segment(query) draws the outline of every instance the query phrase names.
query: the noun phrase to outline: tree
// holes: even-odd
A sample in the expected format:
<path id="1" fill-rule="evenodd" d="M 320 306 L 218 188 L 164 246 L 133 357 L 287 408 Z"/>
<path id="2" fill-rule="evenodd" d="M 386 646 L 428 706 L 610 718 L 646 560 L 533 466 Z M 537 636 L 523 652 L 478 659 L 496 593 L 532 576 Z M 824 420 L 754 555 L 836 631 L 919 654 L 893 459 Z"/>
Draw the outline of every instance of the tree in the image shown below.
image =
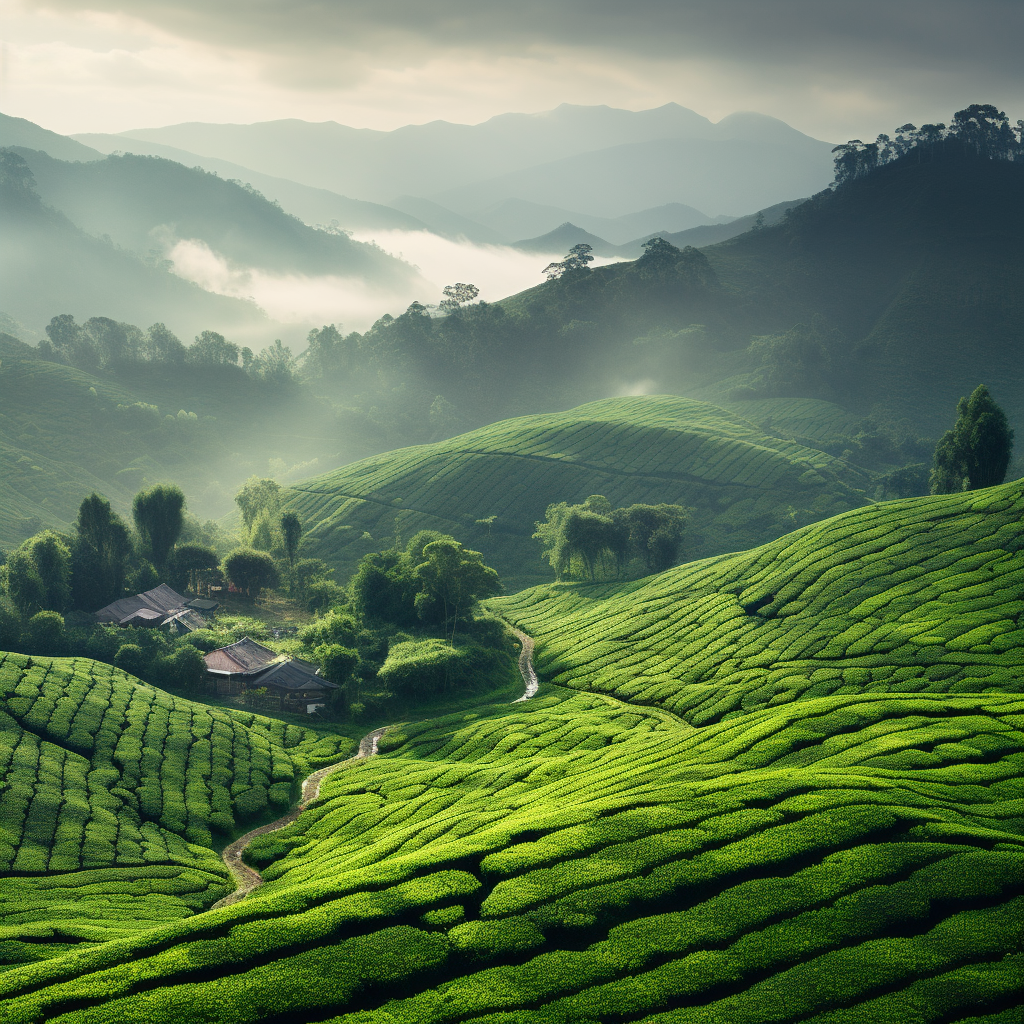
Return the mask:
<path id="1" fill-rule="evenodd" d="M 114 666 L 135 677 L 141 677 L 146 671 L 149 660 L 141 647 L 136 644 L 123 644 L 118 649 L 113 660 Z"/>
<path id="2" fill-rule="evenodd" d="M 159 322 L 152 325 L 147 331 L 143 344 L 143 353 L 146 358 L 152 361 L 180 365 L 185 362 L 187 350 L 183 343 L 163 323 Z"/>
<path id="3" fill-rule="evenodd" d="M 554 280 L 568 273 L 581 272 L 589 269 L 588 264 L 595 259 L 591 254 L 593 247 L 585 243 L 578 243 L 570 248 L 566 256 L 562 261 L 549 264 L 543 271 L 549 281 Z"/>
<path id="4" fill-rule="evenodd" d="M 416 619 L 415 599 L 416 591 L 416 581 L 410 568 L 409 560 L 401 551 L 391 550 L 380 552 L 372 552 L 362 557 L 350 583 L 353 604 L 360 616 L 372 620 L 380 620 L 401 625 L 414 623 Z"/>
<path id="5" fill-rule="evenodd" d="M 65 623 L 61 615 L 52 610 L 44 610 L 33 615 L 28 624 L 28 637 L 32 652 L 54 656 L 64 655 L 66 643 Z"/>
<path id="6" fill-rule="evenodd" d="M 195 337 L 194 343 L 187 349 L 187 361 L 199 365 L 237 365 L 239 357 L 239 347 L 233 343 L 227 342 L 223 335 L 213 331 L 203 331 L 200 335 Z"/>
<path id="7" fill-rule="evenodd" d="M 933 494 L 955 493 L 997 485 L 1004 480 L 1012 451 L 1014 433 L 1009 427 L 1005 414 L 992 399 L 986 386 L 980 384 L 969 397 L 961 398 L 957 406 L 958 417 L 952 430 L 946 432 L 940 440 L 934 452 L 934 465 L 931 475 L 931 490 Z"/>
<path id="8" fill-rule="evenodd" d="M 278 385 L 288 384 L 293 381 L 296 361 L 288 347 L 284 346 L 280 339 L 276 339 L 272 345 L 267 347 L 252 360 L 251 365 L 246 367 L 247 371 L 265 381 Z"/>
<path id="9" fill-rule="evenodd" d="M 297 514 L 291 510 L 286 510 L 280 517 L 279 525 L 290 567 L 294 570 L 294 563 L 302 533 L 302 524 Z"/>
<path id="10" fill-rule="evenodd" d="M 172 562 L 176 576 L 185 581 L 186 588 L 197 594 L 210 572 L 218 568 L 220 561 L 214 547 L 199 543 L 192 542 L 179 545 L 174 549 Z"/>
<path id="11" fill-rule="evenodd" d="M 81 503 L 76 522 L 77 540 L 72 552 L 73 559 L 72 578 L 73 603 L 79 608 L 93 610 L 121 597 L 132 547 L 129 530 L 121 518 L 112 510 L 109 502 L 94 492 Z"/>
<path id="12" fill-rule="evenodd" d="M 479 294 L 479 288 L 472 284 L 458 282 L 452 285 L 448 285 L 443 288 L 443 298 L 438 307 L 443 311 L 450 313 L 457 311 L 463 305 L 475 300 Z"/>
<path id="13" fill-rule="evenodd" d="M 97 354 L 89 337 L 71 314 L 61 314 L 52 318 L 45 330 L 56 354 L 65 362 L 86 369 L 96 368 L 98 361 Z"/>
<path id="14" fill-rule="evenodd" d="M 137 529 L 147 544 L 152 554 L 154 563 L 160 570 L 165 567 L 170 552 L 182 531 L 184 524 L 185 497 L 179 486 L 168 484 L 158 484 L 137 494 L 133 503 L 133 518 Z"/>
<path id="15" fill-rule="evenodd" d="M 272 479 L 251 476 L 235 497 L 235 503 L 239 506 L 246 531 L 250 531 L 261 512 L 266 511 L 274 518 L 278 515 L 280 507 L 280 485 Z"/>
<path id="16" fill-rule="evenodd" d="M 31 538 L 23 546 L 34 563 L 43 588 L 43 598 L 42 607 L 53 611 L 62 612 L 68 608 L 71 596 L 72 552 L 62 538 L 52 531 L 46 530 Z"/>
<path id="17" fill-rule="evenodd" d="M 279 584 L 279 576 L 277 568 L 271 556 L 267 553 L 247 548 L 238 548 L 224 559 L 223 570 L 228 579 L 252 601 L 256 601 L 263 590 L 275 587 Z"/>
<path id="18" fill-rule="evenodd" d="M 322 645 L 315 650 L 321 665 L 321 673 L 324 678 L 340 687 L 346 685 L 359 662 L 359 655 L 357 651 L 349 647 L 335 643 L 328 645 Z"/>
<path id="19" fill-rule="evenodd" d="M 7 561 L 7 586 L 11 599 L 22 615 L 32 615 L 42 609 L 45 601 L 46 589 L 33 559 L 27 550 L 21 549 L 12 554 Z"/>
<path id="20" fill-rule="evenodd" d="M 449 641 L 453 643 L 458 621 L 470 611 L 478 599 L 499 594 L 502 588 L 496 571 L 485 564 L 481 553 L 463 548 L 460 543 L 448 536 L 425 545 L 423 549 L 423 561 L 415 567 L 414 573 L 423 590 L 416 596 L 416 607 L 422 618 L 433 618 L 440 612 L 446 631 L 451 630 Z"/>

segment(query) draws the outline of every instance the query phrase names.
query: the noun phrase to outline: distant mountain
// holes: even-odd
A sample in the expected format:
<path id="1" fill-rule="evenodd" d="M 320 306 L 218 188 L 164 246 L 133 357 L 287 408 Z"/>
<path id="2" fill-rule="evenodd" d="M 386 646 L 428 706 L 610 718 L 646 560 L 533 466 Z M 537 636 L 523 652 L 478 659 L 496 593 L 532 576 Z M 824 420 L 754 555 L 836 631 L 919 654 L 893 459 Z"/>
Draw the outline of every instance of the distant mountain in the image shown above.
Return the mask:
<path id="1" fill-rule="evenodd" d="M 509 239 L 544 235 L 566 222 L 575 224 L 613 244 L 629 242 L 643 232 L 676 232 L 699 225 L 715 223 L 707 215 L 698 210 L 680 203 L 672 203 L 614 218 L 606 218 L 557 207 L 510 198 L 473 214 L 473 219 L 499 232 Z"/>
<path id="2" fill-rule="evenodd" d="M 620 248 L 570 222 L 565 222 L 556 229 L 536 238 L 523 240 L 513 244 L 513 248 L 529 253 L 554 254 L 566 253 L 574 245 L 583 243 L 591 246 L 595 256 L 621 256 Z"/>
<path id="3" fill-rule="evenodd" d="M 508 243 L 509 238 L 471 218 L 463 216 L 445 207 L 430 200 L 410 195 L 403 195 L 389 202 L 391 207 L 415 217 L 427 226 L 430 231 L 451 239 L 464 238 L 474 243 L 499 245 Z"/>
<path id="4" fill-rule="evenodd" d="M 564 105 L 540 114 L 504 114 L 477 125 L 456 125 L 441 121 L 384 132 L 351 128 L 331 122 L 317 124 L 287 120 L 248 125 L 184 124 L 122 132 L 125 138 L 171 146 L 367 200 L 388 203 L 396 195 L 426 196 L 468 217 L 509 197 L 612 218 L 650 206 L 681 202 L 718 214 L 769 205 L 788 195 L 811 193 L 831 178 L 830 144 L 808 138 L 777 119 L 757 114 L 735 114 L 715 123 L 675 103 L 654 109 L 636 112 L 611 108 Z M 542 187 L 544 173 L 554 173 L 550 190 Z M 601 187 L 585 187 L 595 172 Z M 579 194 L 572 192 L 572 183 L 584 186 Z M 656 174 L 644 162 L 657 161 Z M 586 170 L 577 160 L 587 154 Z"/>
<path id="5" fill-rule="evenodd" d="M 252 185 L 269 199 L 277 202 L 287 211 L 310 225 L 332 225 L 349 230 L 423 230 L 426 226 L 416 218 L 387 206 L 349 198 L 326 189 L 316 188 L 287 179 L 265 174 L 228 161 L 188 152 L 174 147 L 132 139 L 116 135 L 82 134 L 75 137 L 80 141 L 95 148 L 99 154 L 128 153 L 161 157 L 191 167 L 200 167 L 227 180 L 236 180 Z M 58 153 L 42 145 L 32 147 L 59 157 Z"/>
<path id="6" fill-rule="evenodd" d="M 43 128 L 27 120 L 0 114 L 0 148 L 17 147 L 43 151 L 58 159 L 69 161 L 90 161 L 102 159 L 104 154 L 81 142 Z"/>
<path id="7" fill-rule="evenodd" d="M 161 158 L 129 155 L 107 157 L 87 163 L 62 162 L 38 151 L 16 149 L 32 170 L 40 197 L 82 229 L 96 236 L 108 235 L 117 244 L 144 256 L 151 253 L 162 258 L 177 240 L 197 240 L 206 243 L 212 251 L 239 266 L 284 273 L 345 275 L 384 285 L 413 278 L 412 268 L 374 247 L 353 241 L 344 234 L 314 230 L 258 193 L 204 171 Z"/>
<path id="8" fill-rule="evenodd" d="M 0 231 L 5 242 L 0 248 L 0 294 L 4 313 L 38 332 L 57 313 L 71 313 L 82 319 L 97 315 L 145 325 L 161 320 L 186 340 L 203 329 L 214 329 L 241 338 L 269 341 L 275 326 L 251 303 L 212 294 L 116 246 L 113 242 L 93 237 L 72 223 L 64 214 L 42 204 L 30 178 L 17 174 L 17 158 L 12 155 L 0 165 Z"/>

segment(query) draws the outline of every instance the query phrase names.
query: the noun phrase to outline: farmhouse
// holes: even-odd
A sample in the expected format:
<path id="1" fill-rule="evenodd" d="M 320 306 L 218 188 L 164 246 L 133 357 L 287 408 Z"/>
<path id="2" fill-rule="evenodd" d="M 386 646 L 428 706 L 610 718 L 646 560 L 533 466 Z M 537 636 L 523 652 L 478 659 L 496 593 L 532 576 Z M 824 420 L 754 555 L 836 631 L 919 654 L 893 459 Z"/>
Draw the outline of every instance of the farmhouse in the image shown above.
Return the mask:
<path id="1" fill-rule="evenodd" d="M 248 691 L 266 689 L 265 698 L 276 698 L 277 706 L 282 710 L 309 711 L 312 703 L 322 704 L 337 686 L 319 676 L 316 667 L 302 660 L 280 655 L 247 637 L 232 644 L 209 653 L 205 657 L 210 684 L 218 696 L 233 696 Z"/>
<path id="2" fill-rule="evenodd" d="M 171 633 L 190 632 L 206 626 L 207 622 L 196 606 L 200 600 L 185 598 L 164 583 L 151 590 L 113 602 L 96 612 L 94 618 L 101 623 L 113 623 L 120 626 L 166 627 Z M 213 610 L 208 607 L 212 602 L 202 602 L 204 610 Z"/>

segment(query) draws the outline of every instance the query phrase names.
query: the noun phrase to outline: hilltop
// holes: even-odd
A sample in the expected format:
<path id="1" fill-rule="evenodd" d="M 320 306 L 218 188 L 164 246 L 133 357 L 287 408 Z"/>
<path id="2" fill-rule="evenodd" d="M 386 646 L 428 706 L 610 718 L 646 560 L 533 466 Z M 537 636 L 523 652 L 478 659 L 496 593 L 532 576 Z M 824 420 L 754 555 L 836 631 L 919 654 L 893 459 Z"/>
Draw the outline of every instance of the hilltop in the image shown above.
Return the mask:
<path id="1" fill-rule="evenodd" d="M 550 503 L 583 501 L 590 494 L 601 493 L 615 506 L 637 502 L 681 504 L 695 509 L 684 545 L 688 558 L 739 549 L 787 532 L 797 523 L 819 519 L 867 502 L 875 487 L 867 472 L 818 450 L 763 433 L 750 422 L 713 405 L 665 396 L 609 399 L 564 412 L 523 417 L 497 423 L 447 440 L 375 456 L 290 487 L 284 498 L 306 524 L 305 550 L 337 567 L 344 579 L 367 551 L 399 534 L 406 540 L 420 529 L 439 529 L 480 550 L 512 589 L 551 577 L 531 533 Z"/>
<path id="2" fill-rule="evenodd" d="M 560 1024 L 590 1019 L 624 1023 L 657 1014 L 688 1022 L 844 1020 L 1011 1021 L 1021 1005 L 1024 850 L 1019 809 L 1019 761 L 1024 749 L 1018 624 L 1024 496 L 1019 485 L 860 509 L 740 556 L 719 557 L 623 587 L 548 586 L 494 604 L 540 636 L 542 692 L 530 702 L 404 726 L 383 739 L 380 755 L 330 777 L 316 802 L 292 824 L 249 847 L 266 884 L 235 906 L 155 927 L 145 934 L 0 974 L 7 1021 L 177 1021 L 183 1013 L 233 1021 L 325 1020 L 406 1022 L 515 1021 Z M 754 689 L 725 670 L 760 653 L 790 673 Z M 716 609 L 728 599 L 754 626 L 720 626 Z M 691 672 L 719 670 L 714 689 L 695 702 Z M 809 674 L 808 657 L 830 662 Z"/>

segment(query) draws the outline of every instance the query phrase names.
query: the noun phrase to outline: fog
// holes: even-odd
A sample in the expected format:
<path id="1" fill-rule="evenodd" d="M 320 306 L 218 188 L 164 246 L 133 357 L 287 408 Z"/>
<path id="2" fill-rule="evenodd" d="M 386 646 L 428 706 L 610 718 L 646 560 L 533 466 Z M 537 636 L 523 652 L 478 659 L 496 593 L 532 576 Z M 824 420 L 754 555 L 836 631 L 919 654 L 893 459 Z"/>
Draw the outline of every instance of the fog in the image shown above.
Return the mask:
<path id="1" fill-rule="evenodd" d="M 565 253 L 527 254 L 506 246 L 480 245 L 462 239 L 454 241 L 423 231 L 376 231 L 353 233 L 357 241 L 374 242 L 384 250 L 414 265 L 420 272 L 419 280 L 398 290 L 376 287 L 359 278 L 278 274 L 255 268 L 238 267 L 215 252 L 204 242 L 192 239 L 177 241 L 167 253 L 176 274 L 216 294 L 254 301 L 272 320 L 295 328 L 286 339 L 296 346 L 307 327 L 331 323 L 342 324 L 346 330 L 363 331 L 384 313 L 399 314 L 414 300 L 430 305 L 440 302 L 443 286 L 460 281 L 477 285 L 482 300 L 495 301 L 544 282 L 543 270 L 549 263 L 563 258 Z M 595 259 L 594 267 L 617 261 L 613 259 Z"/>

